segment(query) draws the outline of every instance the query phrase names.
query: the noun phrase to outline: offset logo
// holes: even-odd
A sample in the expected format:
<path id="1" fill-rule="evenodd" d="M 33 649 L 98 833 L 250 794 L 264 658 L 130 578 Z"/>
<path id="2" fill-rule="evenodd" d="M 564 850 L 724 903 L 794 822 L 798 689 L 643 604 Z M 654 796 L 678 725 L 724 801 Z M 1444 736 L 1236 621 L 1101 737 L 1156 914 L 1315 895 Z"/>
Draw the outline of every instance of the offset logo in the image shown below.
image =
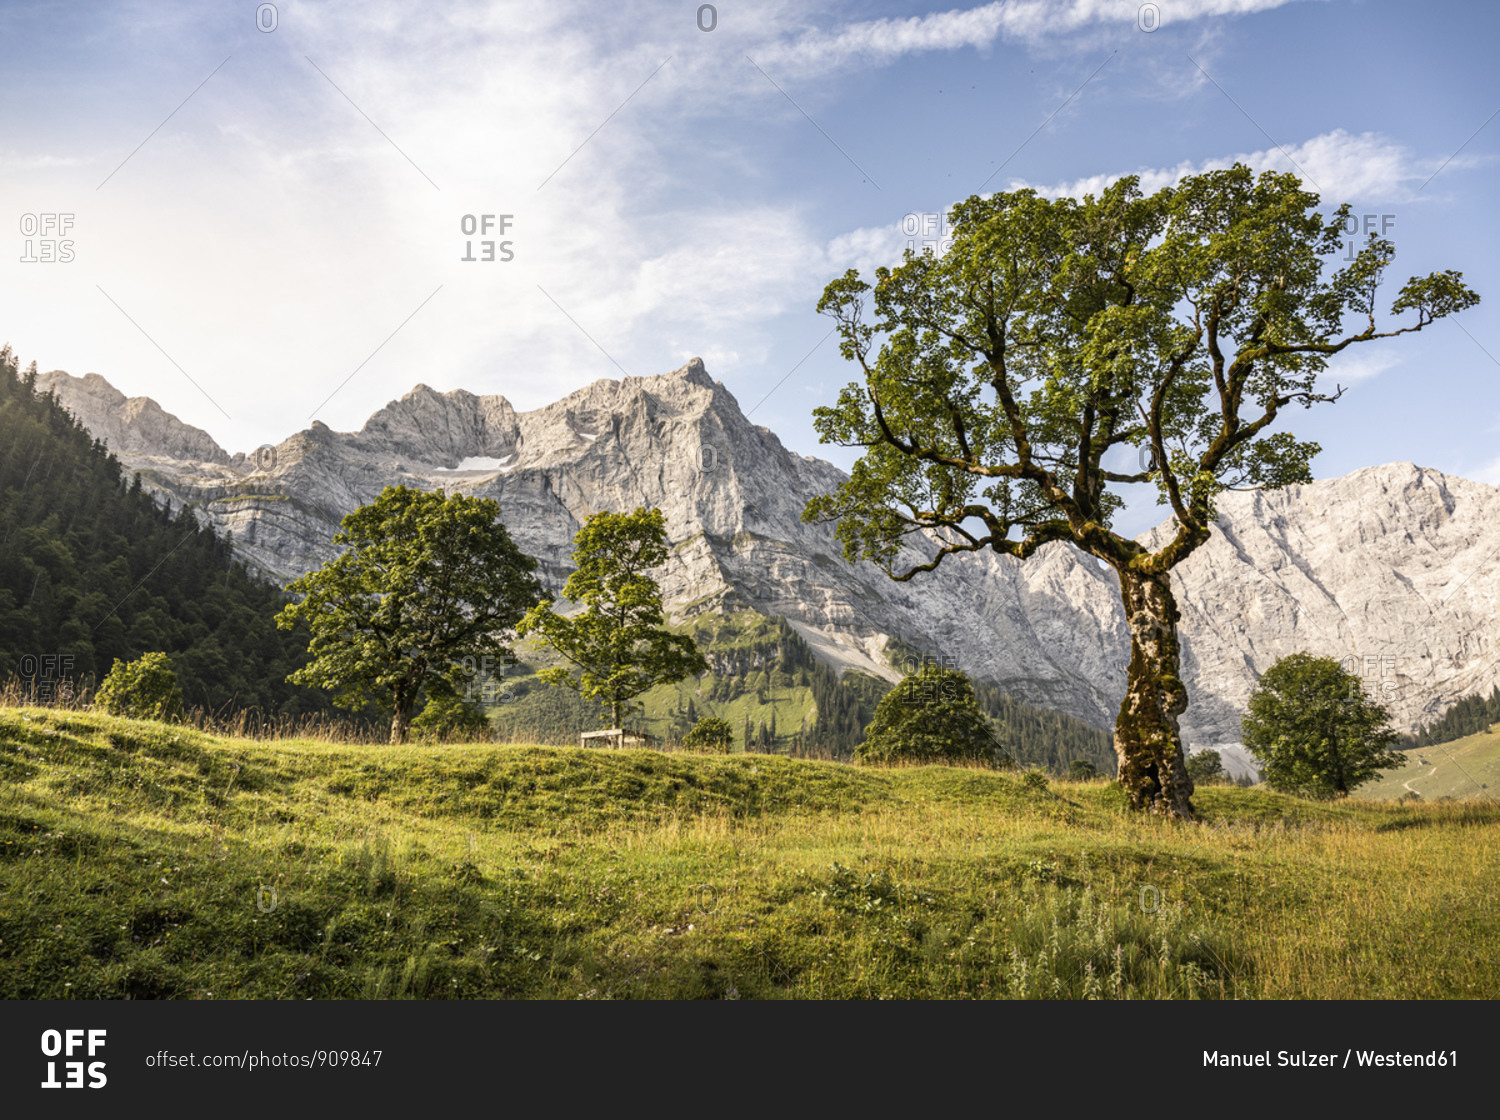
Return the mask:
<path id="1" fill-rule="evenodd" d="M 514 259 L 513 240 L 483 240 L 479 242 L 480 255 L 476 257 L 473 250 L 474 242 L 470 240 L 465 242 L 465 254 L 458 260 L 466 262 L 480 261 L 485 262 L 495 261 L 508 262 Z M 498 231 L 502 235 L 509 231 L 513 221 L 513 214 L 467 214 L 462 216 L 460 224 L 462 233 L 469 238 L 477 233 L 487 234 L 498 225 Z M 495 255 L 498 243 L 499 256 Z"/>
<path id="2" fill-rule="evenodd" d="M 41 1084 L 41 1088 L 102 1088 L 106 1085 L 105 1062 L 101 1060 L 85 1063 L 82 1056 L 93 1058 L 106 1045 L 106 1029 L 69 1029 L 62 1031 L 48 1029 L 41 1033 L 41 1053 L 49 1059 L 46 1064 L 47 1078 Z M 77 1059 L 60 1062 L 54 1060 L 60 1056 L 73 1059 L 76 1054 Z M 62 1065 L 63 1080 L 58 1079 L 58 1065 Z"/>
<path id="3" fill-rule="evenodd" d="M 25 241 L 25 251 L 20 259 L 21 263 L 55 262 L 68 263 L 74 259 L 74 241 L 65 237 L 74 223 L 75 215 L 71 213 L 27 213 L 20 216 L 20 229 Z"/>

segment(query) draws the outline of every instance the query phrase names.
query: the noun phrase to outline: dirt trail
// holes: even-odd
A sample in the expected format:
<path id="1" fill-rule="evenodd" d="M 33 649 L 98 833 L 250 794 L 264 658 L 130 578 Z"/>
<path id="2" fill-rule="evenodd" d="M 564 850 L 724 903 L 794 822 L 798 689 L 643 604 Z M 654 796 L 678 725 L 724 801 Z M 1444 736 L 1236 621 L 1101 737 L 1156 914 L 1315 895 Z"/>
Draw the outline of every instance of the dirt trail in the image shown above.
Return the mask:
<path id="1" fill-rule="evenodd" d="M 1426 775 L 1422 775 L 1421 777 L 1429 778 L 1433 776 L 1437 773 L 1437 766 L 1433 765 L 1431 769 Z M 1403 783 L 1403 787 L 1407 790 L 1414 793 L 1418 793 L 1420 792 L 1412 789 L 1410 780 Z"/>

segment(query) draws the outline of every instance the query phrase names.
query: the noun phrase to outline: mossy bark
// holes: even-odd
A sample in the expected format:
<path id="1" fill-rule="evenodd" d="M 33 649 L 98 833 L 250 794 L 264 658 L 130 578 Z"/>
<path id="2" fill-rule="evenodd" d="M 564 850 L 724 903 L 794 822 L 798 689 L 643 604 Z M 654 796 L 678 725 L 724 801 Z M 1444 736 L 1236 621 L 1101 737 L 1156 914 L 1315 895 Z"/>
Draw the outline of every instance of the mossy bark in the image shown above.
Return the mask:
<path id="1" fill-rule="evenodd" d="M 1170 573 L 1143 575 L 1128 569 L 1121 573 L 1121 593 L 1131 634 L 1131 653 L 1126 692 L 1115 726 L 1114 741 L 1119 767 L 1119 780 L 1134 808 L 1190 821 L 1196 817 L 1190 800 L 1195 787 L 1187 771 L 1178 719 L 1188 706 L 1187 692 L 1180 678 L 1180 655 L 1177 626 L 1180 617 L 1170 588 Z"/>

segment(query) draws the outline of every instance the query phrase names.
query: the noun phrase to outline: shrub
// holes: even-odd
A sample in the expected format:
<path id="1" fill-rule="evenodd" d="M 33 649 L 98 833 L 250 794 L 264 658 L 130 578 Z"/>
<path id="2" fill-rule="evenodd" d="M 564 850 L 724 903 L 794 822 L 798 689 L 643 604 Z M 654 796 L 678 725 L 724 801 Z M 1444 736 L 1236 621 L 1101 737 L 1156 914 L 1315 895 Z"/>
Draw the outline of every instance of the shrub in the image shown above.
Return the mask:
<path id="1" fill-rule="evenodd" d="M 183 709 L 182 695 L 168 655 L 163 652 L 150 652 L 129 663 L 117 658 L 94 698 L 94 706 L 108 713 L 138 719 L 174 720 L 181 717 Z"/>
<path id="2" fill-rule="evenodd" d="M 716 717 L 704 717 L 699 719 L 683 740 L 684 748 L 711 753 L 728 753 L 733 737 L 733 729 L 726 720 Z"/>
<path id="3" fill-rule="evenodd" d="M 1038 791 L 1046 791 L 1048 787 L 1048 779 L 1046 773 L 1039 769 L 1028 769 L 1022 776 L 1022 783 L 1025 788 Z"/>
<path id="4" fill-rule="evenodd" d="M 411 730 L 425 741 L 448 742 L 469 742 L 493 738 L 489 718 L 481 708 L 459 696 L 436 696 L 429 700 L 421 712 L 411 723 Z"/>
<path id="5" fill-rule="evenodd" d="M 863 762 L 953 762 L 968 761 L 996 765 L 999 753 L 996 738 L 977 702 L 971 682 L 963 672 L 927 661 L 880 699 L 863 741 L 856 749 L 856 757 Z"/>

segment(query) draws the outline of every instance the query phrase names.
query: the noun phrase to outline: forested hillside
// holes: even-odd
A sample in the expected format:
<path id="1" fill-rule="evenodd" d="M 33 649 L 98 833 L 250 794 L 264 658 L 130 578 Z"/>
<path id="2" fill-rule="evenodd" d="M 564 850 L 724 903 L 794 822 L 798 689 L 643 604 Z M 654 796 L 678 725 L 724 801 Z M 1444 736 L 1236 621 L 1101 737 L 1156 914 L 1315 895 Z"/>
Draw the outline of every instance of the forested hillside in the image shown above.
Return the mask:
<path id="1" fill-rule="evenodd" d="M 974 687 L 979 705 L 996 725 L 997 736 L 1003 747 L 1020 766 L 1042 768 L 1058 774 L 1066 774 L 1072 761 L 1083 760 L 1092 763 L 1099 774 L 1113 776 L 1116 771 L 1117 763 L 1111 735 L 1063 713 L 1032 706 L 1003 693 L 993 684 L 976 680 Z"/>
<path id="2" fill-rule="evenodd" d="M 169 653 L 188 705 L 219 713 L 249 708 L 290 717 L 331 710 L 323 693 L 287 684 L 284 677 L 306 660 L 306 633 L 278 631 L 272 619 L 285 599 L 280 590 L 251 578 L 232 557 L 230 544 L 196 522 L 188 509 L 168 512 L 123 473 L 120 463 L 48 394 L 35 392 L 36 363 L 18 377 L 18 361 L 8 346 L 0 350 L 0 681 L 19 679 L 30 694 L 44 700 L 65 682 L 83 688 L 102 680 L 116 658 L 131 659 L 155 649 Z"/>
<path id="3" fill-rule="evenodd" d="M 1402 745 L 1407 748 L 1425 747 L 1453 741 L 1488 730 L 1491 724 L 1500 720 L 1500 686 L 1496 686 L 1488 697 L 1478 694 L 1462 698 L 1446 711 L 1441 719 L 1423 727 Z"/>

